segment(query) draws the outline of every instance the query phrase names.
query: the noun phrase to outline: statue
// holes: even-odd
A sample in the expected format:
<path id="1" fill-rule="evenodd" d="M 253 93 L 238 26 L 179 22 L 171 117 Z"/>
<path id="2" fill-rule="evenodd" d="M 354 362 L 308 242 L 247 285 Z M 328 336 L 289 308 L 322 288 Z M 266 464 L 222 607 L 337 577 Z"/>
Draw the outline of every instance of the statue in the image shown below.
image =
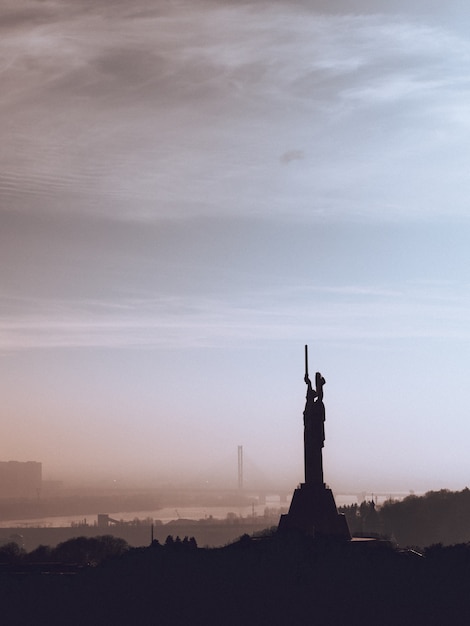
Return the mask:
<path id="1" fill-rule="evenodd" d="M 301 484 L 295 489 L 288 513 L 281 516 L 278 529 L 282 532 L 287 531 L 299 531 L 309 536 L 333 537 L 342 540 L 350 540 L 350 535 L 345 516 L 338 514 L 333 494 L 323 481 L 323 473 L 322 454 L 325 438 L 324 428 L 325 416 L 325 408 L 323 402 L 323 387 L 326 381 L 318 371 L 315 376 L 315 389 L 313 389 L 308 372 L 308 349 L 305 345 L 305 373 L 304 380 L 307 385 L 307 393 L 305 409 L 303 414 L 304 422 L 304 444 L 305 482 Z"/>
<path id="2" fill-rule="evenodd" d="M 322 448 L 324 447 L 325 434 L 324 432 L 325 410 L 323 402 L 323 387 L 326 381 L 318 371 L 315 376 L 315 383 L 316 389 L 314 390 L 308 374 L 308 349 L 305 345 L 305 373 L 304 380 L 307 385 L 306 406 L 303 414 L 304 420 L 304 450 L 305 472 L 305 482 L 309 484 L 323 484 Z"/>

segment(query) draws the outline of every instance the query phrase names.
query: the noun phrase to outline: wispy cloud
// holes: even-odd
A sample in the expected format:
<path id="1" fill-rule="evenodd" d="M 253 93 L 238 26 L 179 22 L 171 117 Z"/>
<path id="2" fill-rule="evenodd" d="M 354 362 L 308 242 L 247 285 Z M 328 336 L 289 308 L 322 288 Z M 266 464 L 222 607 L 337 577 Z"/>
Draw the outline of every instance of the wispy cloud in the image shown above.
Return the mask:
<path id="1" fill-rule="evenodd" d="M 467 103 L 470 48 L 467 41 L 435 25 L 421 24 L 404 16 L 329 13 L 298 3 L 225 3 L 209 2 L 153 3 L 141 0 L 130 7 L 122 2 L 73 3 L 69 2 L 22 3 L 15 10 L 7 5 L 0 49 L 3 61 L 0 112 L 7 120 L 0 156 L 0 194 L 6 206 L 19 209 L 92 212 L 126 219 L 246 213 L 296 215 L 307 217 L 348 214 L 375 215 L 386 206 L 389 213 L 401 215 L 442 212 L 442 200 L 451 187 L 445 180 L 447 171 L 463 171 L 464 164 L 450 155 L 450 148 L 463 143 L 469 128 L 456 114 Z M 467 184 L 463 174 L 457 192 L 453 191 L 452 213 L 463 213 Z M 304 156 L 281 169 L 286 154 Z M 419 177 L 409 175 L 410 170 L 423 172 L 427 185 Z"/>
<path id="2" fill-rule="evenodd" d="M 250 293 L 234 302 L 226 299 L 202 297 L 164 297 L 149 299 L 129 299 L 120 303 L 101 301 L 30 301 L 27 308 L 35 312 L 1 316 L 0 321 L 0 351 L 5 352 L 43 348 L 133 348 L 137 349 L 211 347 L 226 347 L 236 345 L 253 345 L 267 341 L 301 341 L 306 337 L 330 341 L 385 340 L 412 338 L 470 339 L 470 302 L 467 296 L 450 297 L 439 291 L 433 293 L 411 289 L 400 292 L 350 285 L 352 286 L 319 288 L 299 287 L 295 289 Z"/>

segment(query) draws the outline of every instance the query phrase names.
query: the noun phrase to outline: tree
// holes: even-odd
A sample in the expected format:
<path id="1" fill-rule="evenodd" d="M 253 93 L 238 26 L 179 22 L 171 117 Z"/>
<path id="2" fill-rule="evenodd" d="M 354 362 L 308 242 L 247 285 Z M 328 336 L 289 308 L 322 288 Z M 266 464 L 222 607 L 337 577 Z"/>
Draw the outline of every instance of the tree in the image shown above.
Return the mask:
<path id="1" fill-rule="evenodd" d="M 14 563 L 19 561 L 23 557 L 25 553 L 24 549 L 20 547 L 17 543 L 13 542 L 8 542 L 0 547 L 0 563 Z"/>

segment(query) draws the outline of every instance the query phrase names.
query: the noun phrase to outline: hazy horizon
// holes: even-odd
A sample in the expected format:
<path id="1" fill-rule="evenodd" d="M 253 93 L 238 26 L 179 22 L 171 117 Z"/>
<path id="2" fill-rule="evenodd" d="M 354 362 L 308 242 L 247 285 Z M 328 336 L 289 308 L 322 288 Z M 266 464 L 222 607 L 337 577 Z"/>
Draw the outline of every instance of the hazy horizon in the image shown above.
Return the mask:
<path id="1" fill-rule="evenodd" d="M 0 460 L 42 461 L 44 479 L 146 481 L 227 479 L 237 483 L 237 446 L 243 444 L 248 465 L 244 475 L 295 485 L 303 480 L 304 343 L 310 346 L 310 372 L 320 370 L 326 379 L 325 479 L 335 492 L 459 490 L 469 485 L 470 323 L 469 288 L 470 180 L 468 169 L 470 70 L 470 8 L 461 2 L 310 1 L 137 0 L 130 5 L 122 0 L 5 0 L 0 11 L 2 65 L 0 176 Z"/>

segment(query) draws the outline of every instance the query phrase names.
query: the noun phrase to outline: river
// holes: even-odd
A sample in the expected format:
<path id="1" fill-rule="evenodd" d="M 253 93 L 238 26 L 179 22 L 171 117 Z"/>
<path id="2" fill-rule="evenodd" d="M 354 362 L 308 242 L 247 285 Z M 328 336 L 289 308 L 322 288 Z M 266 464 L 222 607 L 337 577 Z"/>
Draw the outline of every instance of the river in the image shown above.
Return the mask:
<path id="1" fill-rule="evenodd" d="M 229 517 L 264 517 L 266 512 L 269 512 L 269 517 L 275 517 L 281 514 L 281 507 L 278 499 L 268 499 L 265 504 L 256 504 L 245 506 L 170 507 L 158 509 L 110 513 L 110 518 L 120 521 L 131 521 L 135 519 L 144 520 L 149 520 L 164 524 L 177 519 L 197 520 L 210 518 L 223 520 Z M 97 513 L 109 513 L 108 511 L 98 511 L 80 515 L 58 516 L 29 519 L 23 519 L 1 520 L 0 528 L 51 527 L 69 527 L 73 525 L 97 525 Z M 343 506 L 357 503 L 357 497 L 352 495 L 339 495 L 335 497 L 337 506 Z M 287 504 L 282 508 L 282 512 L 286 512 Z"/>

